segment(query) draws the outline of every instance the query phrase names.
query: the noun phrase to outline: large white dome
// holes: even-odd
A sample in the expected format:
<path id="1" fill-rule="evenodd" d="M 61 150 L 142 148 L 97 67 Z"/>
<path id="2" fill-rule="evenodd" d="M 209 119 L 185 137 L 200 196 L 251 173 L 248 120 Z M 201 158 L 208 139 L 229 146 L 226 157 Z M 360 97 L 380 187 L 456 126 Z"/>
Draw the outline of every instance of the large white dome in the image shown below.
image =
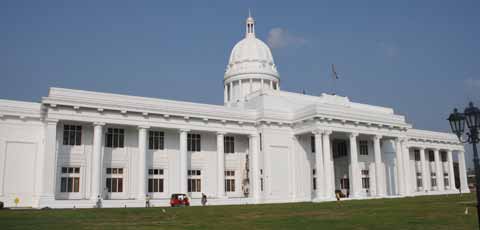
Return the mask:
<path id="1" fill-rule="evenodd" d="M 255 37 L 255 23 L 253 18 L 249 16 L 246 21 L 246 36 L 233 47 L 225 73 L 224 78 L 224 101 L 226 105 L 233 106 L 243 103 L 248 95 L 256 91 L 269 89 L 272 90 L 279 90 L 279 76 L 269 47 L 262 41 Z"/>
<path id="2" fill-rule="evenodd" d="M 249 17 L 247 20 L 247 28 L 246 37 L 237 43 L 232 50 L 230 55 L 229 62 L 227 66 L 224 78 L 226 80 L 232 77 L 247 74 L 264 74 L 278 79 L 279 75 L 276 68 L 271 51 L 267 44 L 255 37 L 253 22 L 254 24 L 253 18 Z M 249 30 L 249 22 L 250 22 L 253 29 Z"/>

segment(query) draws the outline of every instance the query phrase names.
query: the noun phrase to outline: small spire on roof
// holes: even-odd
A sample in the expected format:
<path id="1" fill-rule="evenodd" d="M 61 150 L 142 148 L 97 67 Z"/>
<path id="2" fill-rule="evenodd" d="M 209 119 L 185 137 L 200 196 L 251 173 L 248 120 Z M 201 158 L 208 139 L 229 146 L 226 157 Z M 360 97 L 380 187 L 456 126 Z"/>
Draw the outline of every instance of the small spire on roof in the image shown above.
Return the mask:
<path id="1" fill-rule="evenodd" d="M 248 11 L 249 15 L 246 21 L 246 37 L 255 37 L 255 31 L 254 26 L 255 22 L 252 16 L 251 17 L 251 13 L 250 8 Z"/>

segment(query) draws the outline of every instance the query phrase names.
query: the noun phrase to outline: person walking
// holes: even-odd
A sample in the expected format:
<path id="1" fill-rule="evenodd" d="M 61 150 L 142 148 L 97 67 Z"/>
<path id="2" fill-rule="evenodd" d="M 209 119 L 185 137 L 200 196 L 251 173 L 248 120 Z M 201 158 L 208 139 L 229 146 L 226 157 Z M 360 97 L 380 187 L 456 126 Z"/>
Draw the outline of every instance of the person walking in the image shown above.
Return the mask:
<path id="1" fill-rule="evenodd" d="M 146 201 L 145 199 L 146 203 L 146 207 L 145 205 L 146 208 L 150 208 L 150 201 L 151 199 L 149 194 L 146 195 Z"/>
<path id="2" fill-rule="evenodd" d="M 207 201 L 207 197 L 203 192 L 202 195 L 201 202 L 202 206 L 206 206 Z"/>

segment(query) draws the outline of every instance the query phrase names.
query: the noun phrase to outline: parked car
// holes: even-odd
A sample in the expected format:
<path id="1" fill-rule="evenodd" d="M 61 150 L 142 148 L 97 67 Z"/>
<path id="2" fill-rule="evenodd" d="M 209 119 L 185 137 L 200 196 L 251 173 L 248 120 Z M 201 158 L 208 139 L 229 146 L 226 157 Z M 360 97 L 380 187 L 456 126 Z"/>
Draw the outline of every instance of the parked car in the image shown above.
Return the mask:
<path id="1" fill-rule="evenodd" d="M 170 202 L 171 207 L 184 206 L 189 206 L 190 204 L 188 196 L 186 194 L 182 194 L 178 193 L 179 194 L 172 194 Z"/>

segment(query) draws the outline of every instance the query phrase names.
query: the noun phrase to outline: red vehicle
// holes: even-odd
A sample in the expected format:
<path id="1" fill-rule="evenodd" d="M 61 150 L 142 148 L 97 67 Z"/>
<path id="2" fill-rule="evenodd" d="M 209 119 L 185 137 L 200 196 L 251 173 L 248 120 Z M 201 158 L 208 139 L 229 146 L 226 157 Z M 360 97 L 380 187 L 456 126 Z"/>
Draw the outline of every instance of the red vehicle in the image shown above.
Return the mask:
<path id="1" fill-rule="evenodd" d="M 189 206 L 190 204 L 189 200 L 186 194 L 172 194 L 170 202 L 171 207 L 184 206 Z"/>

